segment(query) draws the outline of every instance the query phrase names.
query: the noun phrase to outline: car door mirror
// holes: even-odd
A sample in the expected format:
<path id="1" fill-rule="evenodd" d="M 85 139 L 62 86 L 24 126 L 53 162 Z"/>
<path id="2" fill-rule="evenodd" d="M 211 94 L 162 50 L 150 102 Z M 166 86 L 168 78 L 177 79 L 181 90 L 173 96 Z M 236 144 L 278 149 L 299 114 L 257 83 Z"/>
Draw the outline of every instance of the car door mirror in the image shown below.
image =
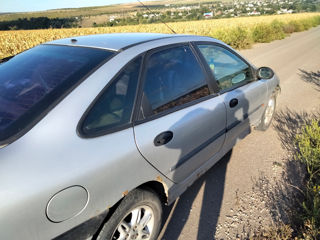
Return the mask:
<path id="1" fill-rule="evenodd" d="M 271 79 L 274 75 L 274 73 L 272 69 L 268 67 L 260 67 L 257 72 L 257 75 L 258 79 Z"/>
<path id="2" fill-rule="evenodd" d="M 232 83 L 232 85 L 237 84 L 245 80 L 246 78 L 246 77 L 245 73 L 242 72 L 233 77 L 231 81 Z"/>

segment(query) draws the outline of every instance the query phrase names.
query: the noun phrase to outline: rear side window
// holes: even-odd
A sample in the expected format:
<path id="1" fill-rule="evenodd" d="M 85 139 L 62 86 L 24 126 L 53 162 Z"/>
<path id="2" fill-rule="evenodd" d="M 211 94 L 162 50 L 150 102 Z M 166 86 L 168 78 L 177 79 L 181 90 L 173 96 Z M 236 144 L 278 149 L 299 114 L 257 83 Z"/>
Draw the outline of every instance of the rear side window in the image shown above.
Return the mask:
<path id="1" fill-rule="evenodd" d="M 179 46 L 154 53 L 149 58 L 146 65 L 146 73 L 144 85 L 144 95 L 142 101 L 144 117 L 161 112 L 206 96 L 210 94 L 205 75 L 189 46 Z"/>
<path id="2" fill-rule="evenodd" d="M 44 45 L 40 45 L 16 56 L 4 63 L 0 64 L 0 142 L 16 134 L 43 114 L 44 114 L 49 107 L 82 79 L 99 65 L 114 54 L 113 52 L 97 49 L 64 46 Z"/>
<path id="3" fill-rule="evenodd" d="M 249 67 L 245 62 L 235 55 L 226 49 L 225 48 L 213 45 L 198 45 L 199 50 L 203 55 L 211 70 L 219 86 L 222 91 L 231 88 L 241 85 L 252 80 L 252 75 L 251 71 Z"/>
<path id="4" fill-rule="evenodd" d="M 82 125 L 82 132 L 87 136 L 94 136 L 109 132 L 112 129 L 117 129 L 120 127 L 125 126 L 130 122 L 137 86 L 141 63 L 141 56 L 127 65 L 113 81 L 97 101 L 86 117 Z"/>

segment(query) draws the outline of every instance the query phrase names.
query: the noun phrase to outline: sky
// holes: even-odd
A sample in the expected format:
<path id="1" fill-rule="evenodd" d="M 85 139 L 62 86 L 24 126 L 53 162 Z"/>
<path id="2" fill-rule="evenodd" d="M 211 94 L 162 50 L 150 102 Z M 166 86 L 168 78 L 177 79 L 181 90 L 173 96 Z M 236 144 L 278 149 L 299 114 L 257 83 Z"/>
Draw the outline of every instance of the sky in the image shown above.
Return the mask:
<path id="1" fill-rule="evenodd" d="M 74 8 L 92 6 L 100 6 L 114 4 L 131 2 L 135 2 L 137 0 L 0 0 L 0 12 L 21 12 L 40 11 L 52 9 L 63 8 Z"/>

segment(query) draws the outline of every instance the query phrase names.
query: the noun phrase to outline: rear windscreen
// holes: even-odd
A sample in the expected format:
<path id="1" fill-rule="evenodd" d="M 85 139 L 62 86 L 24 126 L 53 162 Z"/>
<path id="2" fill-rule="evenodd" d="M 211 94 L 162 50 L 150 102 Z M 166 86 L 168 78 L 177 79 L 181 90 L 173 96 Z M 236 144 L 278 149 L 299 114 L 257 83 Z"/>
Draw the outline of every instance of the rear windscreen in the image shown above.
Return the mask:
<path id="1" fill-rule="evenodd" d="M 41 45 L 20 54 L 1 64 L 0 65 L 0 142 L 16 134 L 34 121 L 69 90 L 79 82 L 99 65 L 112 56 L 114 52 L 99 49 L 78 47 L 47 45 Z"/>

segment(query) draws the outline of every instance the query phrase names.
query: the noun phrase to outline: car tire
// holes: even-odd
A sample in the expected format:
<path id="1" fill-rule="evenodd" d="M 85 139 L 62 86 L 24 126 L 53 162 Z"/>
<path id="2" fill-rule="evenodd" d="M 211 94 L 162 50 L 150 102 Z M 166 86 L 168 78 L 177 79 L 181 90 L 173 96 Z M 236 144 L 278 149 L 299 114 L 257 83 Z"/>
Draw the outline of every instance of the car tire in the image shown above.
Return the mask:
<path id="1" fill-rule="evenodd" d="M 258 130 L 262 131 L 266 131 L 269 127 L 271 125 L 272 119 L 273 119 L 276 107 L 276 94 L 273 94 L 269 99 L 267 103 L 267 105 L 262 116 L 260 123 L 257 128 Z"/>
<path id="2" fill-rule="evenodd" d="M 103 226 L 97 238 L 99 240 L 131 239 L 139 239 L 156 240 L 161 227 L 162 217 L 162 205 L 157 194 L 150 189 L 135 189 L 126 196 L 124 198 L 110 218 Z"/>

